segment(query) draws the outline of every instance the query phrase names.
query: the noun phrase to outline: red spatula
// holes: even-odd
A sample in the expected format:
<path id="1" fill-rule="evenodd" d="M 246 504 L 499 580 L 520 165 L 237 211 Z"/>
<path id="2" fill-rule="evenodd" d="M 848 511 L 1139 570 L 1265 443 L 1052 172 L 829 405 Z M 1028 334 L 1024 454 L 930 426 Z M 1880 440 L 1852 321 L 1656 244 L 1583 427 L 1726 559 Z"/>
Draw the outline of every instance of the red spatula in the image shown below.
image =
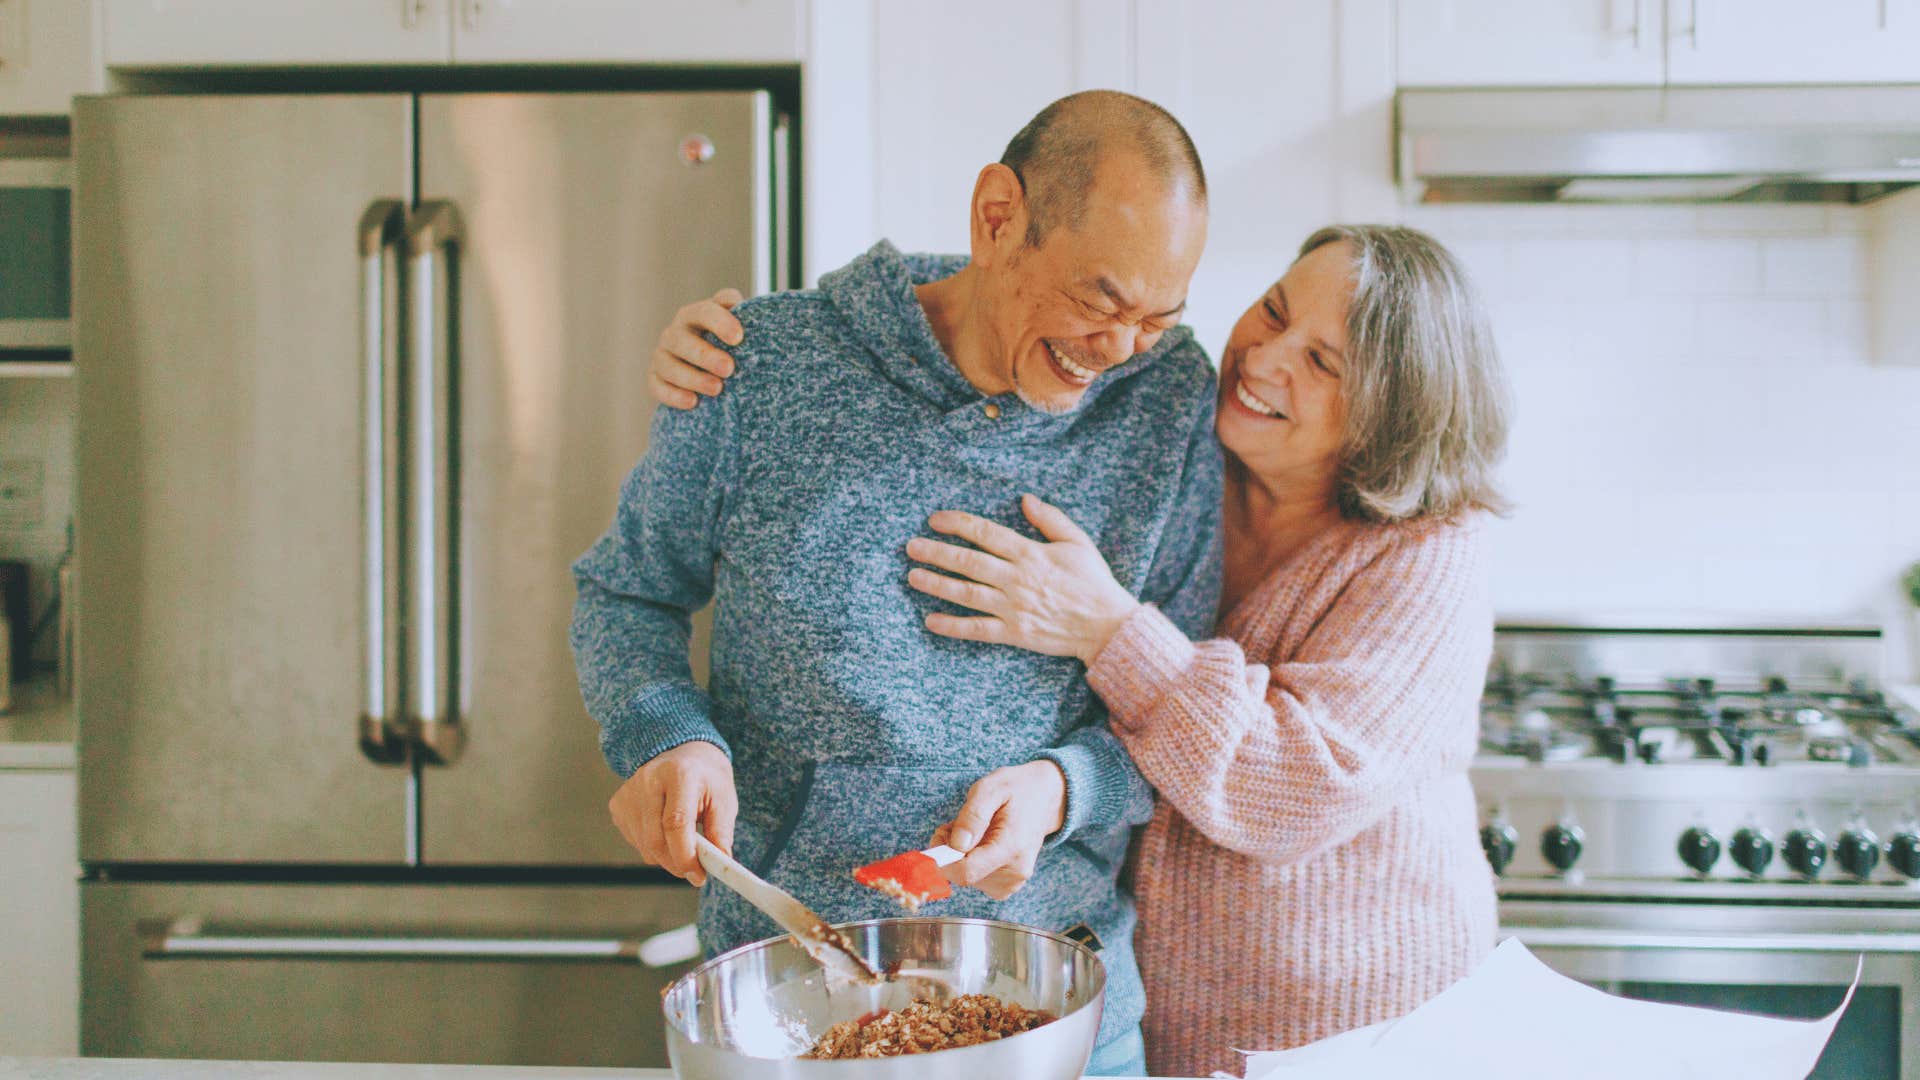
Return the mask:
<path id="1" fill-rule="evenodd" d="M 962 859 L 964 854 L 946 845 L 937 845 L 922 851 L 905 852 L 856 869 L 853 874 L 855 881 L 897 899 L 908 911 L 916 911 L 921 904 L 948 898 L 951 894 L 950 884 L 940 872 L 940 868 Z"/>

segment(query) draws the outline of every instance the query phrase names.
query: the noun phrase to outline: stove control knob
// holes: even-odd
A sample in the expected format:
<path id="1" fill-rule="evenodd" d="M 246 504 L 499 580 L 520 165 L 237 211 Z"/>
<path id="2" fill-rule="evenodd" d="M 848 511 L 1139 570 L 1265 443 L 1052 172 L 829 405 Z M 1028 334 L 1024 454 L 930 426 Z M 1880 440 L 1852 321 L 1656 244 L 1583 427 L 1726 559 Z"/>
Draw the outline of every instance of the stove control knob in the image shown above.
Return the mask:
<path id="1" fill-rule="evenodd" d="M 1829 850 L 1826 838 L 1818 829 L 1808 826 L 1794 828 L 1786 837 L 1783 855 L 1784 861 L 1794 872 L 1807 879 L 1816 878 L 1824 868 L 1828 858 Z"/>
<path id="2" fill-rule="evenodd" d="M 1920 879 L 1920 833 L 1909 828 L 1895 834 L 1887 845 L 1887 856 L 1889 864 L 1900 874 L 1910 879 Z"/>
<path id="3" fill-rule="evenodd" d="M 1835 856 L 1841 867 L 1854 878 L 1864 880 L 1871 877 L 1879 863 L 1881 848 L 1879 838 L 1864 825 L 1857 824 L 1841 833 L 1835 845 Z"/>
<path id="4" fill-rule="evenodd" d="M 1563 874 L 1571 870 L 1583 851 L 1584 832 L 1578 824 L 1568 820 L 1552 826 L 1543 832 L 1540 851 L 1549 864 Z"/>
<path id="5" fill-rule="evenodd" d="M 1686 865 L 1697 873 L 1707 875 L 1719 858 L 1722 850 L 1720 840 L 1705 826 L 1689 827 L 1681 836 L 1678 846 L 1679 856 Z"/>
<path id="6" fill-rule="evenodd" d="M 1484 853 L 1496 876 L 1503 875 L 1517 848 L 1518 834 L 1512 826 L 1503 820 L 1495 820 L 1481 829 L 1480 838 Z"/>
<path id="7" fill-rule="evenodd" d="M 1764 874 L 1773 859 L 1775 852 L 1775 841 L 1765 828 L 1758 826 L 1745 826 L 1736 831 L 1730 841 L 1729 852 L 1734 862 L 1750 876 L 1758 877 Z"/>

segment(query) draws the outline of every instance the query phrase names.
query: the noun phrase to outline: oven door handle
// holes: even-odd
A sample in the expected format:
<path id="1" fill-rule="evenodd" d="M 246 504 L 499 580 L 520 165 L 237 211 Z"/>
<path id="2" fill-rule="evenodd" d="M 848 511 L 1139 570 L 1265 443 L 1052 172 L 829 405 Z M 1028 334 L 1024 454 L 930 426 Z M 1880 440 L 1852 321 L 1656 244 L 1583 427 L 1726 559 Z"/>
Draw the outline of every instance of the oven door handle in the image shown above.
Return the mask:
<path id="1" fill-rule="evenodd" d="M 1502 934 L 1516 938 L 1531 949 L 1550 948 L 1717 951 L 1722 952 L 1808 952 L 1850 954 L 1920 953 L 1920 933 L 1759 933 L 1737 934 L 1680 933 L 1559 927 L 1502 927 Z"/>

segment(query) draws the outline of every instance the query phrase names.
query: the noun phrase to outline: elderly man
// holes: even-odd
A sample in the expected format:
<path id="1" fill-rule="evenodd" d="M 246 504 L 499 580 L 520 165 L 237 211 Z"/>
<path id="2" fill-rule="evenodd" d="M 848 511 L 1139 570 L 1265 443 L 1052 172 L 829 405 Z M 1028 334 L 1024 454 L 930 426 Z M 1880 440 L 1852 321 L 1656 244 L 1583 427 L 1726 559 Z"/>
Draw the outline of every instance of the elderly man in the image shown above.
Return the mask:
<path id="1" fill-rule="evenodd" d="M 1221 459 L 1212 432 L 1211 366 L 1179 320 L 1207 225 L 1204 172 L 1185 130 L 1159 107 L 1124 94 L 1091 91 L 1049 105 L 978 176 L 970 204 L 970 257 L 904 257 L 884 241 L 810 290 L 760 297 L 738 306 L 737 378 L 721 398 L 693 412 L 659 410 L 649 450 L 623 488 L 614 526 L 578 563 L 573 642 L 584 696 L 621 785 L 610 806 L 615 823 L 645 858 L 700 884 L 694 829 L 835 921 L 898 915 L 891 901 L 854 883 L 852 868 L 941 838 L 968 854 L 948 872 L 964 888 L 934 912 L 1012 920 L 1058 931 L 1085 924 L 1101 939 L 1110 982 L 1094 1072 L 1141 1073 L 1143 995 L 1131 950 L 1133 907 L 1115 880 L 1133 827 L 1149 818 L 1153 794 L 1113 735 L 1077 661 L 936 635 L 927 626 L 962 627 L 991 643 L 995 626 L 908 586 L 908 542 L 926 531 L 958 528 L 938 511 L 970 511 L 1010 534 L 1057 533 L 1055 507 L 1073 519 L 1129 589 L 1197 636 L 1210 628 L 1217 594 Z M 725 889 L 702 892 L 700 938 L 711 953 L 777 933 L 777 928 Z M 704 692 L 689 676 L 689 614 L 716 599 L 711 682 Z"/>

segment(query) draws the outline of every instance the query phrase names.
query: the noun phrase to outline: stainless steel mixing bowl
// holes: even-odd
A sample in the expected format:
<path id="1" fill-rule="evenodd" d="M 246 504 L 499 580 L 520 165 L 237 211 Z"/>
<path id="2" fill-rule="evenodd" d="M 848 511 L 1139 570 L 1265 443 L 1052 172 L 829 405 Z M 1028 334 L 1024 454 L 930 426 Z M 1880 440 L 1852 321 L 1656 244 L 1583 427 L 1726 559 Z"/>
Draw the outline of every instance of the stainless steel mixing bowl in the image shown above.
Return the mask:
<path id="1" fill-rule="evenodd" d="M 904 918 L 847 923 L 838 927 L 876 969 L 898 971 L 898 979 L 877 986 L 828 983 L 821 969 L 789 936 L 754 943 L 716 957 L 677 980 L 663 994 L 669 1055 L 681 1080 L 838 1080 L 1079 1080 L 1093 1048 L 1104 1001 L 1105 969 L 1093 950 L 1068 938 L 1026 926 L 980 919 Z M 957 994 L 982 993 L 1060 1017 L 1042 1027 L 987 1044 L 892 1058 L 821 1061 L 798 1059 L 830 1026 L 880 1008 L 900 1008 L 912 1002 L 917 977 L 936 979 Z"/>

